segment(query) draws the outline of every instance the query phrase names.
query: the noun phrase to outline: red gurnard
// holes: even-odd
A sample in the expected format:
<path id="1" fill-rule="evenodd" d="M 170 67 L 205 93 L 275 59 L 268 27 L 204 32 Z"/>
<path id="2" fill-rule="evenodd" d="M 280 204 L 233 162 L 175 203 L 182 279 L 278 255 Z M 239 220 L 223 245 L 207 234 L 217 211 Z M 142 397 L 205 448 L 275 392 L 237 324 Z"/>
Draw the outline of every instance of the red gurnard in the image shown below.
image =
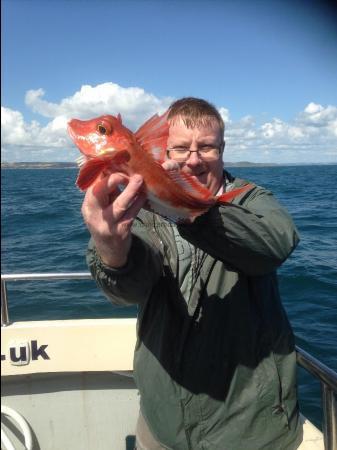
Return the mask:
<path id="1" fill-rule="evenodd" d="M 176 170 L 165 170 L 162 165 L 166 158 L 166 151 L 169 126 L 166 113 L 161 116 L 155 115 L 146 122 L 134 133 L 123 125 L 121 116 L 104 115 L 90 120 L 71 119 L 68 125 L 68 131 L 72 139 L 83 155 L 80 159 L 80 169 L 76 183 L 79 188 L 84 191 L 94 183 L 102 173 L 113 172 L 125 173 L 129 176 L 136 173 L 141 175 L 144 181 L 143 188 L 146 192 L 149 209 L 175 222 L 181 222 L 188 221 L 204 213 L 215 204 L 222 204 L 230 202 L 234 198 L 253 186 L 247 185 L 218 196 L 213 196 L 211 192 L 199 182 L 182 171 Z"/>

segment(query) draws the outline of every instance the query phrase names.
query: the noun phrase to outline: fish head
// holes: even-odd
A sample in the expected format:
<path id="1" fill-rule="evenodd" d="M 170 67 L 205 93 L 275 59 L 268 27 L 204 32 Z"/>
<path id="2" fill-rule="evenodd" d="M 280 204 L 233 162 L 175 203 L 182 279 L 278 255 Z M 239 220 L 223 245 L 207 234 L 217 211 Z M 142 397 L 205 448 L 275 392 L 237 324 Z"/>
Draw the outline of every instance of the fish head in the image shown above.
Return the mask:
<path id="1" fill-rule="evenodd" d="M 70 136 L 83 155 L 89 158 L 128 149 L 133 140 L 133 133 L 122 124 L 121 116 L 103 115 L 93 119 L 87 120 L 71 119 L 68 124 L 68 132 Z"/>

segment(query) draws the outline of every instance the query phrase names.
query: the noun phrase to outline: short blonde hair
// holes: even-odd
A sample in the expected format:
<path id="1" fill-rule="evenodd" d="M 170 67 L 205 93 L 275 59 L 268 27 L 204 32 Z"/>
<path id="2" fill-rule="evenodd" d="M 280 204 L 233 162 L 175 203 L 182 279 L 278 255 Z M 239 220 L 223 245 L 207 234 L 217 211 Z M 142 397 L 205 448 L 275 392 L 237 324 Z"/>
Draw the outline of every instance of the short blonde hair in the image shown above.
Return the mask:
<path id="1" fill-rule="evenodd" d="M 210 125 L 216 121 L 220 128 L 223 137 L 225 126 L 224 122 L 219 112 L 214 105 L 202 99 L 191 97 L 184 97 L 172 103 L 169 108 L 168 119 L 170 123 L 174 122 L 176 118 L 180 117 L 188 128 L 193 128 L 200 125 Z"/>

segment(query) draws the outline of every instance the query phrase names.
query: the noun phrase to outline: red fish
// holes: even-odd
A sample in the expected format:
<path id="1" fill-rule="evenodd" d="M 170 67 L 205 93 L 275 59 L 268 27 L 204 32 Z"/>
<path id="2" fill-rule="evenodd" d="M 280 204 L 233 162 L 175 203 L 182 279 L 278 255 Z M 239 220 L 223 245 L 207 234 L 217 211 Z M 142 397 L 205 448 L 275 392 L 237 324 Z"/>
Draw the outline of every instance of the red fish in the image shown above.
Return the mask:
<path id="1" fill-rule="evenodd" d="M 216 197 L 207 188 L 184 172 L 177 170 L 165 170 L 161 164 L 165 161 L 169 126 L 166 113 L 161 116 L 155 115 L 146 122 L 134 133 L 123 125 L 121 116 L 104 115 L 90 120 L 71 119 L 68 125 L 68 132 L 82 154 L 79 173 L 76 183 L 81 190 L 85 190 L 94 183 L 103 172 L 121 172 L 130 175 L 137 173 L 141 175 L 144 181 L 143 185 L 146 192 L 149 209 L 176 222 L 188 221 L 204 213 L 211 207 L 216 204 L 228 203 L 235 197 L 253 186 L 249 185 L 231 191 Z"/>

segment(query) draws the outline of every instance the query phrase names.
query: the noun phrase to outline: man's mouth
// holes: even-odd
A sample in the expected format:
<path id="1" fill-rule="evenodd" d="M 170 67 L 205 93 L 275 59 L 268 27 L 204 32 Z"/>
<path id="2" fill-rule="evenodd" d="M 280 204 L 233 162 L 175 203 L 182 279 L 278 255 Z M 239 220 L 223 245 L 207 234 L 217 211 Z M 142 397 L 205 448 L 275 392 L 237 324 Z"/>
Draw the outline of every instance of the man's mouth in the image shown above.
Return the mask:
<path id="1" fill-rule="evenodd" d="M 205 184 L 207 180 L 207 174 L 206 172 L 202 172 L 197 174 L 194 173 L 190 174 L 192 178 L 196 179 L 198 181 L 203 184 Z"/>

